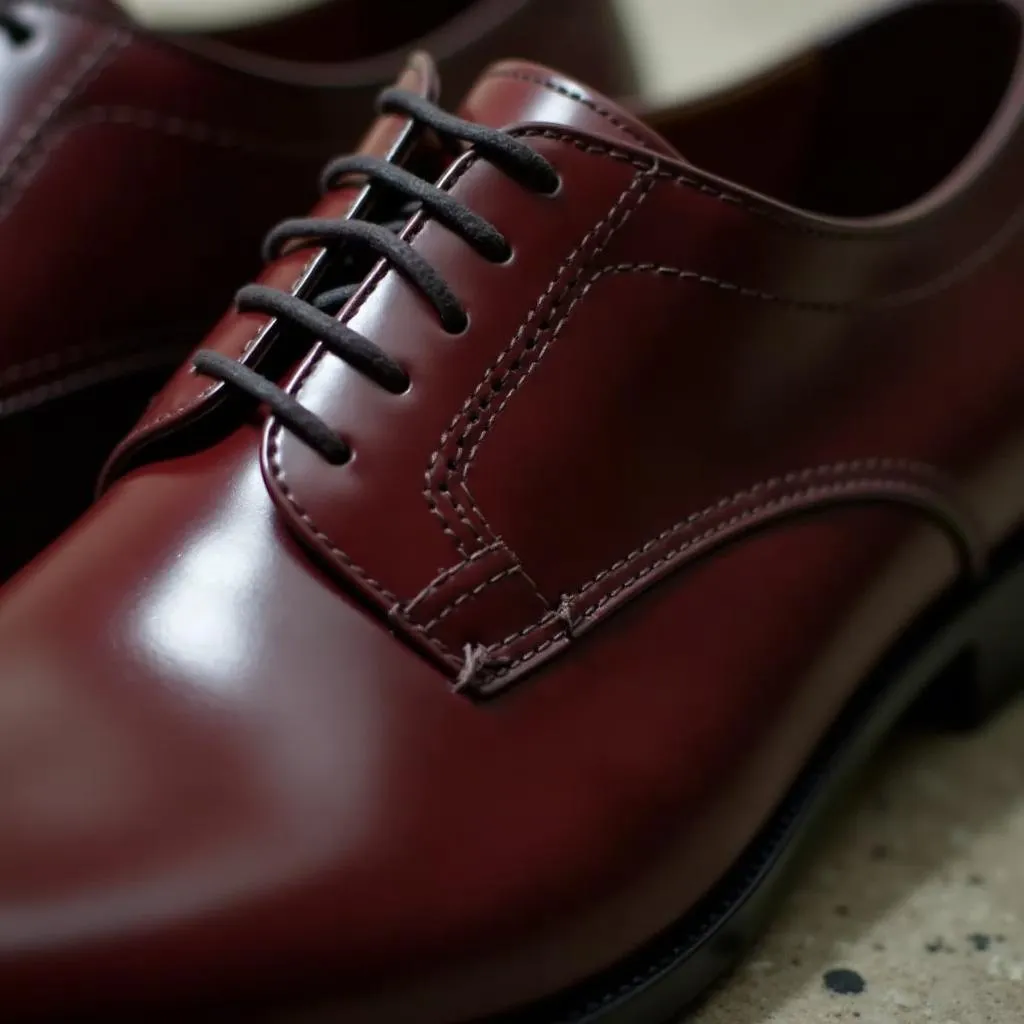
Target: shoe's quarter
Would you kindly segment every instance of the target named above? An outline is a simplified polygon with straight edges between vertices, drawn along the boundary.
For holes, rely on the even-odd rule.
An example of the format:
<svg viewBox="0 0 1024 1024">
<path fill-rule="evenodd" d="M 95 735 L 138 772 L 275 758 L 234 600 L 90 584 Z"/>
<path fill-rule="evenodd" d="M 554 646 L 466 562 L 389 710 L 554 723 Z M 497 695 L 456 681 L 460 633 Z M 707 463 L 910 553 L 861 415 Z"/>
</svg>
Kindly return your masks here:
<svg viewBox="0 0 1024 1024">
<path fill-rule="evenodd" d="M 461 337 L 449 338 L 430 310 L 399 276 L 379 267 L 348 312 L 349 322 L 396 357 L 414 379 L 408 394 L 391 397 L 336 359 L 315 354 L 296 374 L 291 391 L 351 443 L 356 457 L 345 467 L 332 466 L 277 424 L 269 424 L 263 455 L 267 480 L 283 515 L 345 583 L 358 588 L 401 633 L 465 683 L 491 692 L 559 652 L 635 595 L 710 548 L 813 509 L 874 503 L 910 507 L 947 532 L 968 570 L 981 566 L 991 545 L 1016 524 L 1024 507 L 1024 478 L 1012 454 L 1021 439 L 1008 427 L 1024 398 L 1024 356 L 1012 328 L 1019 299 L 1010 284 L 1022 266 L 1021 210 L 1016 178 L 1023 155 L 1015 139 L 988 166 L 968 167 L 947 187 L 964 195 L 899 223 L 845 224 L 814 218 L 701 174 L 610 113 L 570 97 L 561 83 L 500 66 L 473 93 L 466 108 L 483 123 L 537 122 L 515 130 L 557 165 L 564 183 L 557 197 L 532 196 L 485 162 L 468 155 L 450 170 L 446 187 L 507 234 L 515 253 L 506 266 L 478 260 L 442 226 L 414 222 L 408 234 L 466 302 L 471 324 Z"/>
</svg>

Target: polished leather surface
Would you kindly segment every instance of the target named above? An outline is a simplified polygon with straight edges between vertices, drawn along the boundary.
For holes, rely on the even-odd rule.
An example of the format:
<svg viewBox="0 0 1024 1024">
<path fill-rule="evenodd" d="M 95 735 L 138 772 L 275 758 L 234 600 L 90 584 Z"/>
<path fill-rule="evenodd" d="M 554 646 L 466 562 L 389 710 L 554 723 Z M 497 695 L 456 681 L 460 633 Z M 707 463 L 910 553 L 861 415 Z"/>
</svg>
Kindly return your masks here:
<svg viewBox="0 0 1024 1024">
<path fill-rule="evenodd" d="M 154 389 L 154 371 L 170 372 L 216 319 L 233 289 L 259 266 L 259 240 L 276 220 L 313 202 L 319 167 L 358 139 L 376 89 L 391 82 L 405 60 L 405 47 L 424 35 L 438 47 L 457 80 L 476 74 L 496 49 L 522 46 L 544 54 L 547 31 L 580 10 L 575 0 L 555 4 L 508 0 L 469 0 L 432 12 L 426 4 L 403 35 L 395 12 L 370 1 L 325 3 L 319 16 L 332 18 L 329 35 L 318 24 L 263 26 L 264 35 L 299 40 L 316 31 L 318 63 L 272 59 L 232 41 L 185 37 L 159 39 L 143 34 L 103 0 L 22 0 L 10 9 L 33 33 L 20 45 L 0 34 L 0 279 L 5 297 L 0 356 L 0 425 L 5 447 L 20 446 L 16 459 L 4 465 L 9 493 L 22 495 L 10 533 L 0 557 L 0 577 L 39 547 L 33 524 L 43 515 L 65 525 L 86 503 L 90 490 L 67 485 L 71 474 L 96 476 L 109 450 L 137 418 Z M 623 89 L 631 84 L 628 60 L 605 3 L 593 9 L 591 42 L 573 52 L 581 65 Z M 103 397 L 121 410 L 111 430 L 74 415 L 66 397 L 113 381 L 125 385 Z M 89 465 L 62 472 L 62 445 L 32 441 L 54 432 L 35 429 L 34 411 L 49 420 L 64 415 L 69 446 Z M 377 26 L 389 12 L 393 38 L 385 41 Z M 344 40 L 330 55 L 330 36 Z"/>
<path fill-rule="evenodd" d="M 1024 518 L 1024 349 L 1019 340 L 1024 66 L 1014 49 L 998 96 L 958 159 L 910 203 L 857 216 L 829 214 L 846 179 L 795 174 L 830 123 L 798 113 L 784 123 L 795 152 L 749 171 L 775 176 L 779 199 L 717 176 L 676 154 L 720 124 L 722 158 L 736 159 L 733 112 L 751 93 L 659 119 L 663 138 L 598 94 L 533 64 L 503 63 L 485 75 L 462 104 L 466 116 L 513 130 L 557 166 L 563 186 L 553 198 L 531 194 L 470 151 L 448 168 L 444 187 L 509 236 L 512 264 L 490 265 L 438 224 L 418 218 L 404 232 L 467 304 L 470 326 L 452 338 L 413 287 L 381 264 L 342 315 L 409 370 L 410 392 L 390 396 L 317 347 L 287 377 L 291 393 L 343 434 L 355 452 L 349 465 L 330 466 L 270 419 L 240 416 L 225 392 L 179 376 L 113 458 L 98 506 L 0 595 L 0 921 L 0 994 L 11 1020 L 101 1012 L 149 1020 L 157 1008 L 252 1021 L 246 1007 L 282 1006 L 272 1020 L 444 1024 L 480 1020 L 563 988 L 613 963 L 691 908 L 753 837 L 868 670 L 914 618 L 963 574 L 977 574 Z M 880 24 L 858 66 L 878 76 L 890 43 L 934 38 L 997 67 L 993 48 L 970 49 L 975 13 L 1004 29 L 1017 5 L 922 3 Z M 275 327 L 229 314 L 209 343 L 243 358 L 279 343 Z M 897 153 L 908 122 L 900 100 L 927 62 L 905 49 L 883 109 L 898 112 Z M 861 191 L 899 181 L 882 136 L 850 181 Z M 367 137 L 371 149 L 411 161 L 401 122 L 386 118 Z M 288 286 L 317 255 L 305 251 L 266 271 Z M 403 82 L 429 96 L 434 72 L 418 57 Z M 955 76 L 939 45 L 932 64 L 966 96 L 970 74 Z M 794 202 L 798 183 L 821 201 L 817 210 Z"/>
</svg>

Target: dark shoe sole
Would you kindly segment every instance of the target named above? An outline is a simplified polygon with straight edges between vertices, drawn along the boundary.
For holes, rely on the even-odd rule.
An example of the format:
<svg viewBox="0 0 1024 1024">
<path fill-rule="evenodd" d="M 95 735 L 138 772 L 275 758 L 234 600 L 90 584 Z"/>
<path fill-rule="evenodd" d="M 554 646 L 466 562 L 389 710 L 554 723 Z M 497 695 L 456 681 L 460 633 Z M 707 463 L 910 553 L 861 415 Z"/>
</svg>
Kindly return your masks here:
<svg viewBox="0 0 1024 1024">
<path fill-rule="evenodd" d="M 949 594 L 902 637 L 848 704 L 768 823 L 710 895 L 675 925 L 625 961 L 572 990 L 480 1024 L 669 1024 L 737 963 L 754 940 L 763 932 L 786 885 L 788 870 L 830 805 L 891 731 L 912 709 L 949 728 L 972 728 L 985 722 L 1024 686 L 1024 541 L 1024 537 L 1004 551 L 984 583 Z"/>
</svg>

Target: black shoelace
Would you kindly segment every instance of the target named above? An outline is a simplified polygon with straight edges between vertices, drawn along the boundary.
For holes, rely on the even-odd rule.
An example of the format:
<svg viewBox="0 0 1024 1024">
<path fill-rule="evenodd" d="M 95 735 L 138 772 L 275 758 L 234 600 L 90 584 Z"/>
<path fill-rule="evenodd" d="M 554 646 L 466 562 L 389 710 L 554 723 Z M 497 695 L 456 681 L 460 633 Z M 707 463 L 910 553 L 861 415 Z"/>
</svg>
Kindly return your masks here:
<svg viewBox="0 0 1024 1024">
<path fill-rule="evenodd" d="M 16 45 L 23 45 L 32 39 L 33 29 L 10 10 L 15 0 L 0 0 L 0 34 L 7 36 L 10 41 Z"/>
<path fill-rule="evenodd" d="M 330 163 L 321 180 L 325 190 L 335 189 L 357 177 L 407 199 L 400 220 L 384 224 L 352 219 L 308 218 L 283 221 L 266 237 L 263 256 L 269 261 L 297 248 L 334 248 L 344 244 L 385 260 L 428 299 L 446 330 L 457 335 L 468 327 L 468 314 L 440 275 L 411 245 L 397 235 L 412 214 L 421 210 L 464 240 L 485 259 L 501 264 L 513 256 L 509 243 L 495 227 L 446 192 L 407 169 L 368 155 L 348 155 Z M 311 335 L 333 354 L 394 395 L 404 393 L 412 384 L 405 370 L 374 343 L 335 318 L 360 286 L 357 280 L 305 299 L 264 285 L 246 285 L 235 298 L 239 311 L 267 314 Z M 413 93 L 393 88 L 380 93 L 377 106 L 381 113 L 403 114 L 420 128 L 432 129 L 439 139 L 453 146 L 466 142 L 482 157 L 524 187 L 541 194 L 554 194 L 560 187 L 559 175 L 549 162 L 524 143 L 504 132 L 458 118 Z M 242 363 L 211 350 L 200 350 L 192 360 L 196 372 L 220 381 L 268 408 L 287 428 L 334 465 L 350 460 L 351 448 L 327 424 L 272 381 Z"/>
</svg>

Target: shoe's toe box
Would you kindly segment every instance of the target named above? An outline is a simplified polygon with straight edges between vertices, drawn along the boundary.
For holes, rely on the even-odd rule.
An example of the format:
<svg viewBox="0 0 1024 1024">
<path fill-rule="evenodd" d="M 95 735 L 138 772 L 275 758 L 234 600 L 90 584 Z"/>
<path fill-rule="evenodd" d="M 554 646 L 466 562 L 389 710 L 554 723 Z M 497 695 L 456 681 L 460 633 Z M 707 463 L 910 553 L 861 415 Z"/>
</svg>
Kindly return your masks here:
<svg viewBox="0 0 1024 1024">
<path fill-rule="evenodd" d="M 819 673 L 829 686 L 800 683 L 821 659 L 810 638 L 825 631 L 792 628 L 794 607 L 805 625 L 843 617 L 848 598 L 822 603 L 814 574 L 786 572 L 788 546 L 819 552 L 821 567 L 832 567 L 839 523 L 751 542 L 628 613 L 572 655 L 500 699 L 480 706 L 452 692 L 445 678 L 321 575 L 278 523 L 254 457 L 195 459 L 128 479 L 59 546 L 9 587 L 0 601 L 0 989 L 5 1018 L 80 1019 L 97 1008 L 153 1016 L 154 1008 L 210 1009 L 218 1023 L 240 1006 L 327 1003 L 345 1024 L 446 1024 L 483 1017 L 554 991 L 614 961 L 684 911 L 714 882 L 763 819 L 857 665 Z M 721 622 L 740 600 L 748 610 L 741 642 L 722 643 Z"/>
</svg>

